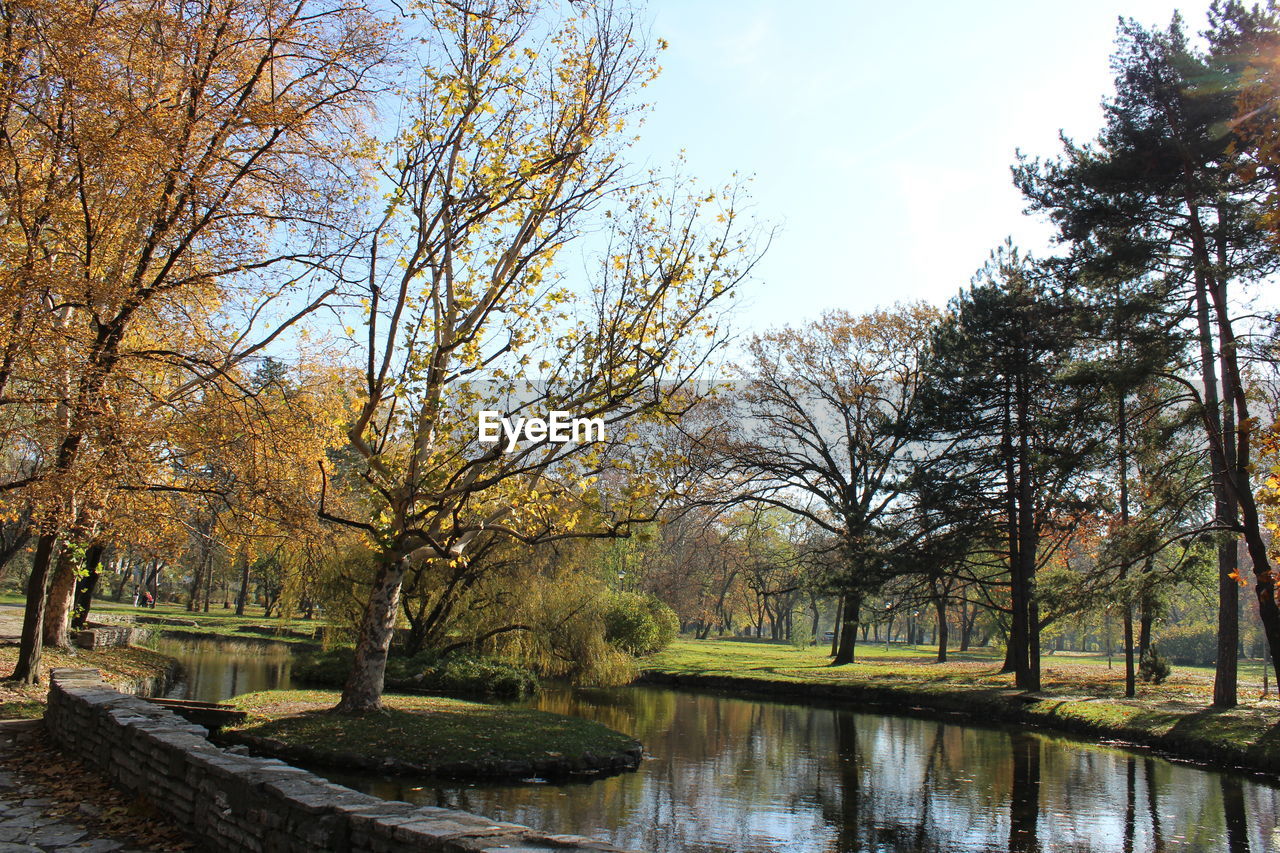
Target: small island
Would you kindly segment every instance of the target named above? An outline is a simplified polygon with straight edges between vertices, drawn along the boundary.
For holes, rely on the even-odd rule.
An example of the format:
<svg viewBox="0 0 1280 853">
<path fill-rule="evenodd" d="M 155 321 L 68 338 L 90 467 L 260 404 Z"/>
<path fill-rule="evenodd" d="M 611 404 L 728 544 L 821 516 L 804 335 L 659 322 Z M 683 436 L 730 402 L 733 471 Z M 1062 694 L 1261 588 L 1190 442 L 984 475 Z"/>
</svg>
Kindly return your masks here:
<svg viewBox="0 0 1280 853">
<path fill-rule="evenodd" d="M 254 751 L 307 765 L 453 779 L 517 780 L 562 778 L 574 775 L 606 774 L 635 768 L 641 760 L 642 746 L 637 740 L 590 720 L 531 709 L 430 696 L 385 695 L 383 711 L 359 716 L 331 714 L 338 692 L 318 690 L 280 690 L 246 694 L 231 700 L 236 708 L 250 713 L 247 720 L 221 732 L 221 741 L 246 745 Z"/>
</svg>

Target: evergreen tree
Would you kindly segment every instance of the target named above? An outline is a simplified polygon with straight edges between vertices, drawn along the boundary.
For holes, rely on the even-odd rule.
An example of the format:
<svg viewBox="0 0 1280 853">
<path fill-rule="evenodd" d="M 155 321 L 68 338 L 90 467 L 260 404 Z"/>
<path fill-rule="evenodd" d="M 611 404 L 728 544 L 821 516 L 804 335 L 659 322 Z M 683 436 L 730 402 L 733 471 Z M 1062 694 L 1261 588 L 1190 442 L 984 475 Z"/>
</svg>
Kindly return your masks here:
<svg viewBox="0 0 1280 853">
<path fill-rule="evenodd" d="M 933 338 L 927 420 L 933 427 L 933 440 L 955 442 L 955 449 L 939 463 L 938 472 L 951 484 L 941 493 L 955 517 L 972 526 L 985 517 L 1004 541 L 993 548 L 1005 558 L 1010 592 L 1009 654 L 1005 664 L 1015 672 L 1015 683 L 1024 689 L 1039 690 L 1039 632 L 1043 625 L 1035 575 L 1041 563 L 1041 537 L 1051 526 L 1068 524 L 1094 504 L 1085 475 L 1097 446 L 1097 395 L 1084 388 L 1064 384 L 1059 378 L 1078 333 L 1079 307 L 1044 265 L 1036 265 L 1008 246 L 996 252 L 970 288 L 952 301 L 951 314 Z"/>
<path fill-rule="evenodd" d="M 1271 9 L 1249 9 L 1234 1 L 1212 5 L 1204 50 L 1192 46 L 1178 17 L 1166 30 L 1146 30 L 1133 21 L 1123 21 L 1113 64 L 1116 74 L 1116 96 L 1105 104 L 1106 124 L 1094 145 L 1078 146 L 1064 139 L 1065 154 L 1054 162 L 1020 161 L 1014 178 L 1035 209 L 1047 212 L 1075 253 L 1101 265 L 1124 265 L 1163 277 L 1167 286 L 1164 310 L 1178 317 L 1197 354 L 1194 365 L 1178 376 L 1201 414 L 1215 495 L 1215 527 L 1230 533 L 1219 545 L 1219 652 L 1214 704 L 1227 707 L 1236 703 L 1235 647 L 1238 568 L 1236 538 L 1243 535 L 1252 561 L 1260 615 L 1273 653 L 1280 644 L 1280 615 L 1249 472 L 1254 422 L 1240 365 L 1237 321 L 1232 312 L 1233 289 L 1275 270 L 1274 250 L 1261 234 L 1258 178 L 1243 167 L 1240 140 L 1231 132 L 1242 75 L 1253 50 L 1276 42 L 1278 27 Z"/>
</svg>

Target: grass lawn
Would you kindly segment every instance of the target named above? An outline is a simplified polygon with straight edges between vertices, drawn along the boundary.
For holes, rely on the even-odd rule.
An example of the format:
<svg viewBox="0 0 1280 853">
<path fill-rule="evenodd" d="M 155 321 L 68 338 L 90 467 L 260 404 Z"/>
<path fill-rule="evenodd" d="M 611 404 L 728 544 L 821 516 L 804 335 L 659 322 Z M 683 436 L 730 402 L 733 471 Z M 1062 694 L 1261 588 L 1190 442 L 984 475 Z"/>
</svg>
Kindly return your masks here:
<svg viewBox="0 0 1280 853">
<path fill-rule="evenodd" d="M 455 765 L 491 765 L 497 762 L 558 763 L 570 766 L 588 756 L 610 756 L 639 751 L 636 740 L 593 721 L 536 710 L 437 697 L 384 695 L 385 712 L 356 716 L 329 714 L 341 695 L 336 691 L 294 690 L 251 693 L 236 697 L 230 702 L 250 715 L 243 724 L 223 731 L 224 738 L 238 740 L 240 734 L 282 742 L 289 747 L 301 747 L 317 752 L 310 758 L 342 766 L 351 755 L 375 763 L 390 759 L 427 769 L 459 770 Z"/>
<path fill-rule="evenodd" d="M 1231 710 L 1211 709 L 1212 674 L 1203 668 L 1176 667 L 1164 685 L 1139 684 L 1136 699 L 1123 699 L 1124 673 L 1121 660 L 1108 670 L 1103 656 L 1058 654 L 1042 658 L 1042 692 L 1027 698 L 1014 689 L 1012 675 L 998 673 L 1003 654 L 981 650 L 956 656 L 946 664 L 933 663 L 935 649 L 859 645 L 857 663 L 836 668 L 830 667 L 826 649 L 800 649 L 784 644 L 731 640 L 681 640 L 643 663 L 646 674 L 654 681 L 767 694 L 793 700 L 834 699 L 879 706 L 959 712 L 973 718 L 1036 724 L 1098 737 L 1117 738 L 1152 745 L 1201 760 L 1280 772 L 1280 702 L 1275 698 L 1259 699 L 1256 691 L 1261 683 L 1242 680 L 1241 705 Z"/>
<path fill-rule="evenodd" d="M 93 617 L 102 621 L 115 621 L 112 617 L 142 616 L 195 621 L 197 626 L 169 625 L 153 626 L 168 633 L 207 637 L 216 636 L 242 640 L 265 636 L 276 641 L 298 644 L 309 644 L 315 642 L 311 635 L 318 629 L 328 625 L 321 620 L 266 618 L 260 606 L 248 606 L 244 616 L 236 616 L 234 609 L 222 609 L 219 604 L 208 612 L 190 612 L 182 605 L 162 604 L 152 608 L 135 607 L 127 602 L 122 603 L 94 600 Z M 263 632 L 243 630 L 256 627 L 269 628 L 278 633 L 268 634 Z M 290 632 L 308 635 L 299 636 Z"/>
<path fill-rule="evenodd" d="M 164 674 L 173 662 L 170 658 L 145 648 L 131 647 L 119 647 L 93 651 L 82 650 L 66 651 L 47 647 L 43 651 L 41 665 L 41 683 L 33 686 L 21 685 L 12 682 L 0 681 L 0 719 L 38 717 L 43 716 L 46 700 L 49 669 L 57 667 L 97 668 L 108 682 L 117 684 L 151 678 Z M 18 649 L 16 645 L 0 645 L 0 680 L 13 673 L 17 661 Z"/>
<path fill-rule="evenodd" d="M 947 664 L 935 663 L 936 647 L 874 644 L 858 644 L 855 663 L 837 668 L 830 668 L 829 645 L 800 648 L 781 643 L 736 639 L 698 640 L 679 638 L 667 649 L 643 661 L 644 669 L 683 675 L 710 675 L 840 684 L 872 680 L 918 685 L 949 683 L 963 686 L 1013 687 L 1013 674 L 999 674 L 1004 650 L 978 649 L 963 653 L 951 652 Z M 1058 652 L 1041 656 L 1042 685 L 1045 692 L 1121 698 L 1124 690 L 1124 657 L 1114 655 L 1110 668 L 1105 655 L 1096 653 Z M 1208 703 L 1212 698 L 1212 667 L 1173 666 L 1172 675 L 1161 685 L 1137 684 L 1138 698 Z M 1261 697 L 1261 661 L 1241 661 L 1239 668 L 1241 700 L 1250 701 Z M 1274 680 L 1269 687 L 1271 696 L 1277 695 Z M 1280 702 L 1266 701 L 1280 710 Z"/>
</svg>

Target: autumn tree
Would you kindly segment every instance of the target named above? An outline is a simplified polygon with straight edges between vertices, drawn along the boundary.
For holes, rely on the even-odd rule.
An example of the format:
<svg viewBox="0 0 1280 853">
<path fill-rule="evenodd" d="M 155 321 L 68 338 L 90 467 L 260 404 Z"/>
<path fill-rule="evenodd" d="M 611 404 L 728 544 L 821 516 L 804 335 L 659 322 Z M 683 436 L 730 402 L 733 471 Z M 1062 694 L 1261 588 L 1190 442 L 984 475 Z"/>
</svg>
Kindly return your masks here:
<svg viewBox="0 0 1280 853">
<path fill-rule="evenodd" d="M 909 483 L 914 472 L 929 461 L 931 451 L 918 443 L 910 430 L 921 394 L 925 348 L 939 312 L 920 303 L 858 316 L 831 311 L 815 322 L 756 335 L 748 342 L 740 394 L 725 410 L 726 421 L 736 424 L 718 449 L 722 456 L 722 475 L 737 485 L 730 500 L 778 507 L 803 518 L 836 541 L 840 553 L 827 579 L 828 589 L 844 599 L 836 665 L 852 662 L 862 599 L 900 570 L 908 549 L 901 522 L 909 505 Z"/>
<path fill-rule="evenodd" d="M 137 402 L 114 395 L 150 388 L 149 412 L 185 395 L 277 339 L 326 293 L 307 291 L 307 279 L 343 238 L 335 228 L 351 185 L 353 141 L 375 70 L 386 56 L 387 31 L 363 8 L 325 2 L 216 2 L 197 7 L 162 0 L 15 4 L 5 5 L 0 68 L 0 102 L 5 292 L 3 395 L 7 423 L 22 423 L 30 465 L 2 487 L 32 495 L 36 540 L 19 661 L 13 677 L 31 682 L 39 672 L 46 587 L 59 538 L 74 522 L 77 505 L 99 506 L 107 468 L 96 467 L 94 454 L 109 454 L 124 467 L 145 445 L 131 441 Z"/>
<path fill-rule="evenodd" d="M 580 496 L 603 514 L 602 534 L 623 533 L 634 506 L 648 505 L 662 475 L 629 478 L 625 499 L 602 503 L 591 496 L 590 480 L 613 468 L 640 416 L 659 413 L 717 341 L 713 312 L 750 265 L 731 196 L 687 192 L 682 183 L 628 174 L 623 156 L 635 96 L 656 70 L 631 14 L 604 4 L 428 2 L 419 7 L 421 64 L 408 84 L 400 131 L 387 145 L 380 169 L 385 198 L 364 255 L 363 317 L 353 324 L 363 372 L 348 438 L 367 497 L 367 518 L 324 517 L 366 531 L 377 564 L 339 711 L 360 712 L 380 708 L 385 664 L 406 573 L 467 562 L 479 537 L 497 534 L 528 542 L 571 533 L 560 525 L 575 513 L 556 513 L 547 506 L 549 498 Z M 562 411 L 602 420 L 614 447 L 549 442 L 546 434 L 518 442 L 477 440 L 479 409 L 516 417 Z M 589 283 L 569 278 L 561 259 L 591 231 L 587 261 L 599 261 Z"/>
</svg>

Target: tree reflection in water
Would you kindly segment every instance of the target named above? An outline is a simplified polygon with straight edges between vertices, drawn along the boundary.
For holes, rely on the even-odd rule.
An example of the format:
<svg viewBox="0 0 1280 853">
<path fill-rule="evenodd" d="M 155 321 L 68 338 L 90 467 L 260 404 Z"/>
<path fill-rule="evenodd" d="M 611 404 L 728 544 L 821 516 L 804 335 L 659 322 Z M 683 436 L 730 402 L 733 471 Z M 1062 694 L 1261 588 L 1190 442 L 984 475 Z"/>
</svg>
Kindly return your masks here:
<svg viewBox="0 0 1280 853">
<path fill-rule="evenodd" d="M 1009 736 L 1012 762 L 1012 777 L 1009 813 L 1009 835 L 1008 848 L 1011 853 L 1039 853 L 1040 849 L 1037 834 L 1040 805 L 1040 788 L 1041 784 L 1040 757 L 1041 744 L 1039 739 L 1030 734 L 1016 733 Z"/>
<path fill-rule="evenodd" d="M 1248 824 L 1243 785 L 1240 777 L 1233 775 L 1221 775 L 1220 782 L 1229 853 L 1249 853 Z"/>
<path fill-rule="evenodd" d="M 1007 853 L 1175 853 L 1181 851 L 1232 853 L 1275 849 L 1280 789 L 1256 781 L 1039 733 L 822 707 L 738 699 L 707 693 L 639 688 L 550 693 L 537 701 L 540 708 L 592 718 L 639 737 L 649 756 L 638 772 L 585 784 L 481 786 L 388 779 L 334 777 L 379 795 L 471 810 L 489 817 L 607 839 L 621 847 L 655 853 L 762 853 L 786 849 L 798 853 L 959 853 L 977 851 Z"/>
</svg>

